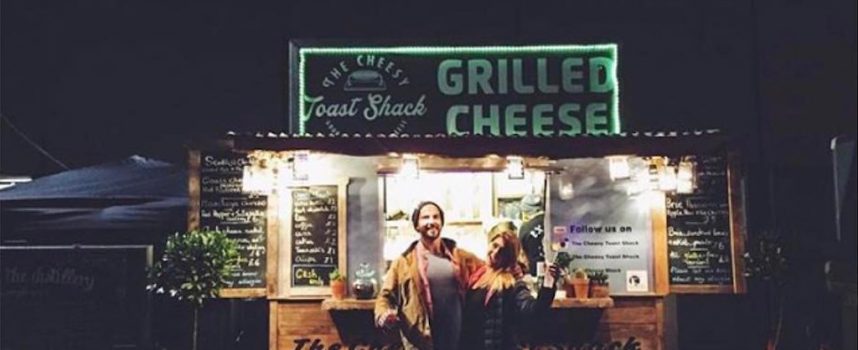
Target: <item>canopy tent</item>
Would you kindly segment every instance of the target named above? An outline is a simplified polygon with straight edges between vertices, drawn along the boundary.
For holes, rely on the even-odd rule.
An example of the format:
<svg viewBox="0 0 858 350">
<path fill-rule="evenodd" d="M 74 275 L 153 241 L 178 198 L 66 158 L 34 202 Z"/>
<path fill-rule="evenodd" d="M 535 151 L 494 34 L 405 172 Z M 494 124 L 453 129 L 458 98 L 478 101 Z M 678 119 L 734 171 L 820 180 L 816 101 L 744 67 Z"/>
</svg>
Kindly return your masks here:
<svg viewBox="0 0 858 350">
<path fill-rule="evenodd" d="M 175 230 L 183 228 L 187 210 L 187 173 L 185 169 L 165 162 L 141 157 L 136 155 L 120 161 L 71 170 L 43 177 L 30 182 L 0 191 L 0 214 L 2 218 L 2 233 L 4 241 L 12 234 L 53 231 L 134 231 Z"/>
</svg>

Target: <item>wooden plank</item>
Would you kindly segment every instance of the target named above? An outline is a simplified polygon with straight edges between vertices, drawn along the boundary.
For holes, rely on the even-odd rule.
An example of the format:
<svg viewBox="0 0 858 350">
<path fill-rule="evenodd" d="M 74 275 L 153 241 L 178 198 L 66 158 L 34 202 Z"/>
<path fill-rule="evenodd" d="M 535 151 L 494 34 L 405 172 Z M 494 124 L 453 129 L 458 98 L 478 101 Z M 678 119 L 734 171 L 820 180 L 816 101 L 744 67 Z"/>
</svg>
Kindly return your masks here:
<svg viewBox="0 0 858 350">
<path fill-rule="evenodd" d="M 670 350 L 678 349 L 678 332 L 677 299 L 676 295 L 669 295 L 659 302 L 662 306 L 661 318 L 657 324 L 660 328 L 660 338 L 663 342 L 663 348 Z"/>
<path fill-rule="evenodd" d="M 671 285 L 671 293 L 682 294 L 732 294 L 734 291 L 734 285 Z"/>
<path fill-rule="evenodd" d="M 187 219 L 188 229 L 190 231 L 198 229 L 200 224 L 200 183 L 201 161 L 201 152 L 197 150 L 190 150 L 189 153 L 188 176 L 189 203 Z"/>
<path fill-rule="evenodd" d="M 747 238 L 746 231 L 746 221 L 744 203 L 744 193 L 742 189 L 742 176 L 739 165 L 741 163 L 738 154 L 732 153 L 728 155 L 728 198 L 730 218 L 732 249 L 733 274 L 734 288 L 733 292 L 743 294 L 747 292 L 744 274 L 745 265 L 743 256 L 745 252 L 744 244 Z"/>
<path fill-rule="evenodd" d="M 609 308 L 614 306 L 614 302 L 612 298 L 590 298 L 586 299 L 566 298 L 556 298 L 552 304 L 552 308 Z M 328 299 L 323 300 L 321 304 L 321 309 L 328 311 L 368 310 L 374 310 L 375 300 L 359 300 L 352 298 L 347 298 L 342 300 Z"/>
<path fill-rule="evenodd" d="M 654 268 L 653 276 L 654 280 L 654 293 L 658 295 L 665 295 L 670 292 L 669 265 L 668 257 L 666 200 L 662 192 L 659 197 L 659 204 L 651 205 L 652 239 L 653 250 Z"/>
<path fill-rule="evenodd" d="M 267 233 L 266 238 L 267 242 L 266 247 L 267 252 L 266 261 L 266 273 L 267 297 L 276 296 L 278 293 L 278 281 L 279 247 L 280 225 L 281 219 L 279 215 L 279 211 L 280 199 L 279 194 L 276 193 L 269 196 L 267 218 Z"/>
<path fill-rule="evenodd" d="M 263 297 L 267 296 L 265 288 L 234 288 L 230 289 L 221 289 L 219 296 L 221 298 L 242 298 Z"/>
<path fill-rule="evenodd" d="M 586 299 L 568 298 L 555 298 L 552 304 L 552 308 L 610 308 L 614 306 L 614 302 L 612 298 L 608 297 L 606 298 L 590 298 Z"/>
<path fill-rule="evenodd" d="M 326 299 L 322 301 L 321 305 L 321 309 L 327 311 L 337 311 L 360 310 L 373 310 L 374 308 L 375 300 L 359 300 L 352 298 L 341 299 L 343 300 L 330 299 Z"/>
<path fill-rule="evenodd" d="M 269 350 L 277 350 L 279 347 L 278 338 L 279 332 L 279 303 L 275 301 L 269 301 L 269 336 L 268 338 Z"/>
<path fill-rule="evenodd" d="M 656 315 L 656 310 L 654 306 L 646 307 L 615 307 L 613 308 L 605 309 L 605 310 L 602 316 L 602 322 L 614 324 L 654 324 L 658 321 Z"/>
</svg>

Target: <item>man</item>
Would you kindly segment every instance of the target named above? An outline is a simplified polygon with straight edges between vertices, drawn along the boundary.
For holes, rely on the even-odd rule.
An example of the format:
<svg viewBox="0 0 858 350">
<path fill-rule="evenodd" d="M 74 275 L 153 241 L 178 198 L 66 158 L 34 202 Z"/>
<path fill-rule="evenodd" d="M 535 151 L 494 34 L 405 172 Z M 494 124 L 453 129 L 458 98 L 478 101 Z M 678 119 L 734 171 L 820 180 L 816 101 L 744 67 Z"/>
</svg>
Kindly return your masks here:
<svg viewBox="0 0 858 350">
<path fill-rule="evenodd" d="M 470 253 L 458 248 L 453 240 L 440 237 L 444 221 L 444 213 L 436 203 L 427 201 L 419 204 L 411 216 L 413 226 L 420 236 L 404 253 L 393 262 L 386 275 L 375 305 L 376 325 L 390 329 L 398 326 L 404 349 L 418 349 L 457 350 L 459 342 L 462 314 L 462 304 L 468 281 L 472 273 L 484 263 Z"/>
<path fill-rule="evenodd" d="M 519 239 L 521 243 L 523 251 L 529 262 L 529 269 L 527 273 L 536 276 L 539 263 L 545 263 L 545 255 L 543 247 L 544 229 L 544 214 L 541 196 L 532 194 L 523 197 L 520 204 L 521 208 L 523 223 L 519 232 Z"/>
</svg>

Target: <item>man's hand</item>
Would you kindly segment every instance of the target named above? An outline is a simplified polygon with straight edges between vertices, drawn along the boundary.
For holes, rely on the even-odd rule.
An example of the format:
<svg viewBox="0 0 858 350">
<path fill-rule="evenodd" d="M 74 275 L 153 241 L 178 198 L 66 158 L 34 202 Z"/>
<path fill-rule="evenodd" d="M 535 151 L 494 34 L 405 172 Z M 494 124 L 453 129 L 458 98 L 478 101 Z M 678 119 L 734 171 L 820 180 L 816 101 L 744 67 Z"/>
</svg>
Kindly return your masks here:
<svg viewBox="0 0 858 350">
<path fill-rule="evenodd" d="M 377 319 L 377 327 L 387 329 L 393 329 L 397 325 L 399 321 L 398 314 L 395 310 L 389 309 Z"/>
</svg>

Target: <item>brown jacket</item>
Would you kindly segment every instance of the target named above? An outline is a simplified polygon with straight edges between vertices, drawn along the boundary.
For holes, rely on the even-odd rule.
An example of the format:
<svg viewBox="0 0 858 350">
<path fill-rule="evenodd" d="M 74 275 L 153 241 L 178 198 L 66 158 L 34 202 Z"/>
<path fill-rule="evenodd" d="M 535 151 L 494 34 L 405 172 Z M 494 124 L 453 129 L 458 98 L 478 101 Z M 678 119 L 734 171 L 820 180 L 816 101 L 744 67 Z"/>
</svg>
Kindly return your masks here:
<svg viewBox="0 0 858 350">
<path fill-rule="evenodd" d="M 375 320 L 382 318 L 389 309 L 395 311 L 400 319 L 399 327 L 404 349 L 414 349 L 429 350 L 433 348 L 429 318 L 430 313 L 426 302 L 425 287 L 419 273 L 415 247 L 419 240 L 411 244 L 405 252 L 392 263 L 386 275 L 375 304 Z M 454 265 L 458 265 L 458 278 L 460 289 L 460 297 L 464 298 L 464 294 L 471 274 L 484 264 L 473 254 L 464 250 L 456 248 L 456 242 L 442 237 L 442 247 L 452 254 Z"/>
</svg>

